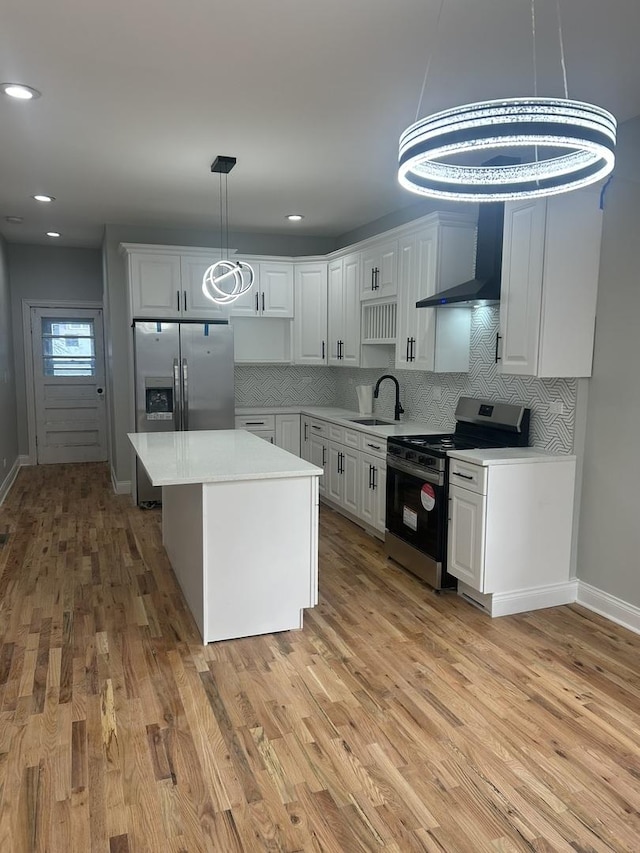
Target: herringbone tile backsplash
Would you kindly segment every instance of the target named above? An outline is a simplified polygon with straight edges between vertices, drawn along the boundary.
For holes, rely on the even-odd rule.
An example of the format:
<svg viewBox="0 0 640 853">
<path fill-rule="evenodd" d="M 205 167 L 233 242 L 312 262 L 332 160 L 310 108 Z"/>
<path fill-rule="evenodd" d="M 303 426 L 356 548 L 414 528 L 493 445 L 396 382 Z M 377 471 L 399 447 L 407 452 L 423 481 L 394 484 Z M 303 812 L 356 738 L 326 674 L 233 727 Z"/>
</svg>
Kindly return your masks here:
<svg viewBox="0 0 640 853">
<path fill-rule="evenodd" d="M 442 374 L 397 370 L 390 364 L 389 369 L 374 369 L 274 366 L 236 366 L 236 406 L 288 406 L 300 404 L 339 406 L 357 411 L 356 385 L 373 384 L 382 373 L 391 372 L 399 379 L 405 419 L 427 421 L 446 430 L 452 429 L 455 423 L 454 413 L 457 400 L 461 395 L 478 397 L 525 405 L 532 409 L 530 444 L 539 448 L 568 453 L 572 452 L 573 444 L 577 383 L 575 379 L 542 380 L 537 378 L 500 375 L 494 360 L 495 340 L 499 321 L 498 306 L 492 306 L 474 310 L 472 317 L 471 361 L 469 374 Z M 375 403 L 375 412 L 384 417 L 393 417 L 394 389 L 390 381 L 381 386 L 379 399 Z M 563 404 L 563 414 L 550 413 L 548 406 L 554 400 Z"/>
</svg>

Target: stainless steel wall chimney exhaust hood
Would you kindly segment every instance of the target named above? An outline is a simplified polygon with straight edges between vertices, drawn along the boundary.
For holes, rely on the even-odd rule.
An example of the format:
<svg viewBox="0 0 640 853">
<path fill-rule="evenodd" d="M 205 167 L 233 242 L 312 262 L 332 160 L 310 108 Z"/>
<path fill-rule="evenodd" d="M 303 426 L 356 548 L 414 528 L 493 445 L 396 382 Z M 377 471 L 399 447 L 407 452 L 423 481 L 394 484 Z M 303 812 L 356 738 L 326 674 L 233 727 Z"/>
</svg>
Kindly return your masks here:
<svg viewBox="0 0 640 853">
<path fill-rule="evenodd" d="M 452 306 L 485 302 L 497 303 L 500 298 L 503 234 L 504 212 L 504 203 L 480 203 L 477 230 L 477 241 L 475 275 L 473 279 L 416 302 L 416 308 Z"/>
</svg>

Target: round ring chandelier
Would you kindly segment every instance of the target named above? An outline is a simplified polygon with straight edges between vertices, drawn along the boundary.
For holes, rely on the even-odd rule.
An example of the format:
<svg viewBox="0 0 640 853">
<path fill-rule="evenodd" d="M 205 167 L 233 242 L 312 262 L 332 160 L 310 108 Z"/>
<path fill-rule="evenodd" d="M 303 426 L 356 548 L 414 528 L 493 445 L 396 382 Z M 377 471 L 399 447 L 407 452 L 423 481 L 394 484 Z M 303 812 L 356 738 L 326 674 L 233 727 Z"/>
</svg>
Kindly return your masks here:
<svg viewBox="0 0 640 853">
<path fill-rule="evenodd" d="M 400 136 L 398 179 L 403 187 L 421 195 L 456 201 L 500 201 L 557 194 L 588 185 L 605 177 L 614 169 L 617 122 L 611 113 L 595 105 L 567 99 L 527 97 L 473 103 L 439 112 L 415 122 Z M 525 153 L 525 161 L 510 165 L 477 165 L 472 162 L 464 162 L 464 158 L 488 150 L 506 151 Z"/>
<path fill-rule="evenodd" d="M 220 260 L 207 268 L 203 276 L 202 289 L 205 296 L 218 304 L 228 304 L 233 302 L 252 287 L 254 280 L 254 270 L 249 264 L 227 260 Z M 223 281 L 227 283 L 224 288 L 219 286 Z"/>
</svg>

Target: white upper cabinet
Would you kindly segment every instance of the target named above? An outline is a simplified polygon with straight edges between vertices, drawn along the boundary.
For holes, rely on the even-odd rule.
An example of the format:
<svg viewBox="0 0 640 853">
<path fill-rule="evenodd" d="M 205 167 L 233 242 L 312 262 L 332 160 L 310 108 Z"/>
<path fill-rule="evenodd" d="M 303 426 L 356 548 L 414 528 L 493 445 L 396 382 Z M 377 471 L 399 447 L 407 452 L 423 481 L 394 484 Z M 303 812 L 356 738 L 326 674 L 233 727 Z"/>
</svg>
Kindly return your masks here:
<svg viewBox="0 0 640 853">
<path fill-rule="evenodd" d="M 355 253 L 330 260 L 328 267 L 328 364 L 335 366 L 357 367 L 360 363 L 360 253 Z"/>
<path fill-rule="evenodd" d="M 294 314 L 294 266 L 291 262 L 267 261 L 255 261 L 248 259 L 254 270 L 255 276 L 254 287 L 231 304 L 231 316 L 292 318 Z"/>
<path fill-rule="evenodd" d="M 161 251 L 162 247 L 138 247 L 130 249 L 124 245 L 128 258 L 128 275 L 131 318 L 145 319 L 227 319 L 229 307 L 219 305 L 208 299 L 202 291 L 202 278 L 206 268 L 218 258 L 214 255 L 191 256 Z"/>
<path fill-rule="evenodd" d="M 321 365 L 327 363 L 327 266 L 326 262 L 296 264 L 294 271 L 295 316 L 293 325 L 294 349 L 293 361 L 297 364 L 314 364 Z"/>
<path fill-rule="evenodd" d="M 361 255 L 361 300 L 380 299 L 387 299 L 397 294 L 398 246 L 397 240 L 391 241 L 376 241 L 363 251 Z"/>
<path fill-rule="evenodd" d="M 416 308 L 417 301 L 473 278 L 475 263 L 475 241 L 476 227 L 474 218 L 452 214 L 438 213 L 431 215 L 420 229 L 398 238 L 398 307 L 396 353 L 396 368 L 441 372 L 466 372 L 469 368 L 471 309 L 467 307 Z"/>
<path fill-rule="evenodd" d="M 173 318 L 181 314 L 181 280 L 180 257 L 168 254 L 148 254 L 130 253 L 128 257 L 131 307 L 132 317 L 153 318 Z"/>
<path fill-rule="evenodd" d="M 227 319 L 229 315 L 229 306 L 216 304 L 204 294 L 202 287 L 203 276 L 208 268 L 218 258 L 205 258 L 187 256 L 180 257 L 181 277 L 183 292 L 183 317 L 208 319 Z"/>
<path fill-rule="evenodd" d="M 591 376 L 602 222 L 598 193 L 585 189 L 547 198 L 512 202 L 505 204 L 505 214 L 500 315 L 500 337 L 497 348 L 497 357 L 502 373 L 547 377 L 584 377 Z"/>
</svg>

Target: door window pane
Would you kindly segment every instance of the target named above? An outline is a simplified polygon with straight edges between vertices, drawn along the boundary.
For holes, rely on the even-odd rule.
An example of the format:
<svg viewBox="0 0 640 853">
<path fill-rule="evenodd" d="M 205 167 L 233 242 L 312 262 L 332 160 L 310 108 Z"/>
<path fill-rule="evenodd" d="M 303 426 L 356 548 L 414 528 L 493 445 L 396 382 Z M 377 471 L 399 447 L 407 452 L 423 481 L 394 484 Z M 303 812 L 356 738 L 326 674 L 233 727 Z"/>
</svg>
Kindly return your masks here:
<svg viewBox="0 0 640 853">
<path fill-rule="evenodd" d="M 45 376 L 96 376 L 94 320 L 80 320 L 53 318 L 42 318 L 42 330 L 43 372 Z"/>
</svg>

